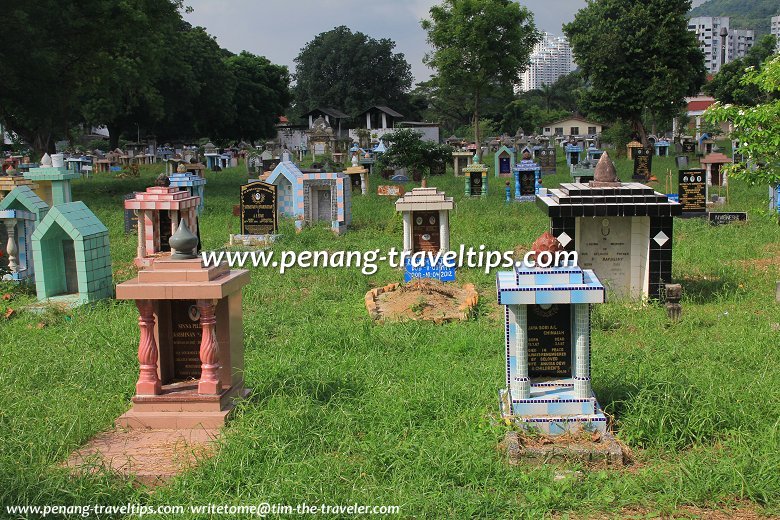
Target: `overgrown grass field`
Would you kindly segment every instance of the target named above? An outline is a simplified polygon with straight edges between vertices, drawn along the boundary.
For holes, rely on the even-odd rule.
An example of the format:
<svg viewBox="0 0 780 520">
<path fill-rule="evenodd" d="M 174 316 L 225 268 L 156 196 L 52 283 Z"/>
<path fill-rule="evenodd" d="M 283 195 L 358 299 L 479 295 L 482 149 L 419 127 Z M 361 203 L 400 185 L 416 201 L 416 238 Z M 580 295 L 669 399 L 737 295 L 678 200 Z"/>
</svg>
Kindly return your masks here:
<svg viewBox="0 0 780 520">
<path fill-rule="evenodd" d="M 59 466 L 70 453 L 105 429 L 128 408 L 137 376 L 137 311 L 132 302 L 106 301 L 68 313 L 31 314 L 21 309 L 34 298 L 17 292 L 7 305 L 18 313 L 0 324 L 0 504 L 197 504 L 306 503 L 400 505 L 402 518 L 511 518 L 672 513 L 686 507 L 780 513 L 780 306 L 774 299 L 775 281 L 780 278 L 780 226 L 766 212 L 767 189 L 731 180 L 729 210 L 749 211 L 748 224 L 712 227 L 701 219 L 675 220 L 673 277 L 684 286 L 683 320 L 670 324 L 662 305 L 615 301 L 594 307 L 592 345 L 592 388 L 612 418 L 616 435 L 634 451 L 636 462 L 623 470 L 607 469 L 508 466 L 497 447 L 508 427 L 499 422 L 497 391 L 503 384 L 503 323 L 496 304 L 494 273 L 460 269 L 458 283 L 474 282 L 481 293 L 477 316 L 470 321 L 440 325 L 414 322 L 376 325 L 369 320 L 362 298 L 369 289 L 402 279 L 402 272 L 383 265 L 372 277 L 355 269 L 292 269 L 282 275 L 271 269 L 253 269 L 243 298 L 247 385 L 254 390 L 225 430 L 218 454 L 153 493 L 106 474 L 75 478 Z M 532 203 L 504 203 L 504 180 L 491 177 L 489 198 L 464 200 L 464 180 L 449 175 L 428 180 L 457 201 L 451 216 L 451 243 L 504 251 L 531 244 L 548 226 L 548 218 Z M 390 198 L 376 196 L 377 178 L 371 178 L 371 195 L 354 197 L 351 231 L 337 238 L 322 226 L 296 234 L 290 221 L 282 222 L 277 250 L 353 250 L 401 248 L 402 222 Z M 109 228 L 116 283 L 131 277 L 137 237 L 123 233 L 122 195 L 149 186 L 162 167 L 143 167 L 141 179 L 96 178 L 74 182 L 74 200 L 83 200 Z M 222 248 L 240 225 L 231 211 L 247 173 L 238 168 L 207 175 L 206 208 L 200 220 L 205 250 Z M 665 171 L 674 169 L 674 158 L 655 158 L 653 168 L 663 192 Z M 543 178 L 548 188 L 570 179 L 562 161 L 557 175 Z M 616 160 L 622 179 L 631 178 L 630 162 Z"/>
</svg>

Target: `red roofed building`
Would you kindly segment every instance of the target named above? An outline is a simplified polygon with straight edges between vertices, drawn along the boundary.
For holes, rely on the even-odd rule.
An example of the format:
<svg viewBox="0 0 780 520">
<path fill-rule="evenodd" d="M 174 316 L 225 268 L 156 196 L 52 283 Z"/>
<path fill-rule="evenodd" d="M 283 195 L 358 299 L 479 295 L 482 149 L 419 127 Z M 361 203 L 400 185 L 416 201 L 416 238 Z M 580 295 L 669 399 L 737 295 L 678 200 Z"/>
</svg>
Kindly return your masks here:
<svg viewBox="0 0 780 520">
<path fill-rule="evenodd" d="M 685 98 L 687 104 L 686 113 L 689 118 L 688 131 L 695 132 L 695 136 L 698 141 L 701 135 L 700 129 L 702 124 L 702 116 L 708 107 L 716 102 L 714 97 L 702 95 Z M 722 133 L 728 133 L 729 129 L 728 124 L 723 123 L 721 126 Z M 676 124 L 677 122 L 675 118 L 674 123 L 675 127 L 673 131 L 674 135 L 678 135 Z"/>
<path fill-rule="evenodd" d="M 708 96 L 699 96 L 692 98 L 686 98 L 687 104 L 687 111 L 690 116 L 696 115 L 700 115 L 711 105 L 715 102 L 715 98 Z"/>
</svg>

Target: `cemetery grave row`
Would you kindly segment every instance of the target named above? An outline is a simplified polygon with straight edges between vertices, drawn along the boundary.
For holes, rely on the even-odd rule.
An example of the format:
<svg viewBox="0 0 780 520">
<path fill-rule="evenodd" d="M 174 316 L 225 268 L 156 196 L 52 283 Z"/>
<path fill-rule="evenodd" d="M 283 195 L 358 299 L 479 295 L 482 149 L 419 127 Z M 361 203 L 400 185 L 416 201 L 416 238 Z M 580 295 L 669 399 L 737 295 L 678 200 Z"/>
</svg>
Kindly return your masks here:
<svg viewBox="0 0 780 520">
<path fill-rule="evenodd" d="M 589 183 L 567 183 L 540 193 L 541 167 L 528 149 L 512 167 L 516 189 L 507 189 L 507 200 L 534 201 L 550 217 L 550 231 L 532 246 L 541 250 L 577 250 L 580 266 L 558 265 L 548 269 L 522 267 L 497 274 L 498 303 L 505 308 L 506 387 L 502 392 L 502 415 L 523 427 L 534 428 L 553 435 L 587 430 L 606 433 L 606 418 L 590 387 L 590 304 L 605 302 L 605 294 L 634 299 L 662 299 L 664 286 L 671 282 L 673 216 L 707 213 L 706 191 L 713 178 L 722 183 L 713 168 L 680 171 L 680 203 L 638 182 L 620 183 L 608 153 L 593 151 L 598 160 Z M 135 300 L 140 315 L 139 376 L 131 409 L 116 421 L 122 428 L 221 428 L 238 399 L 248 395 L 244 387 L 241 288 L 249 282 L 248 271 L 204 266 L 198 257 L 198 216 L 203 209 L 204 179 L 181 170 L 170 177 L 168 186 L 152 186 L 125 201 L 125 209 L 137 213 L 138 248 L 135 264 L 144 269 L 133 279 L 116 286 L 116 298 Z M 6 236 L 25 246 L 15 261 L 22 264 L 31 256 L 63 259 L 57 272 L 41 267 L 40 299 L 78 293 L 82 303 L 111 296 L 112 288 L 107 231 L 82 203 L 70 202 L 70 176 L 44 158 L 41 168 L 31 170 L 26 183 L 13 188 L 0 205 L 0 218 L 16 220 Z M 366 194 L 370 175 L 353 160 L 352 172 L 334 173 L 301 169 L 285 154 L 265 180 L 253 179 L 240 187 L 239 208 L 241 232 L 234 240 L 247 245 L 267 244 L 277 235 L 279 216 L 294 217 L 297 230 L 324 220 L 335 234 L 345 233 L 349 225 L 352 193 Z M 435 188 L 416 188 L 404 194 L 402 186 L 395 207 L 403 219 L 403 247 L 405 251 L 449 251 L 451 198 Z M 463 167 L 466 196 L 488 196 L 488 167 L 475 160 Z M 650 157 L 644 149 L 634 149 L 634 158 L 648 158 L 643 171 L 650 172 Z M 51 203 L 36 195 L 33 186 Z M 35 261 L 35 278 L 38 285 L 38 265 Z M 249 243 L 246 237 L 261 238 Z"/>
</svg>

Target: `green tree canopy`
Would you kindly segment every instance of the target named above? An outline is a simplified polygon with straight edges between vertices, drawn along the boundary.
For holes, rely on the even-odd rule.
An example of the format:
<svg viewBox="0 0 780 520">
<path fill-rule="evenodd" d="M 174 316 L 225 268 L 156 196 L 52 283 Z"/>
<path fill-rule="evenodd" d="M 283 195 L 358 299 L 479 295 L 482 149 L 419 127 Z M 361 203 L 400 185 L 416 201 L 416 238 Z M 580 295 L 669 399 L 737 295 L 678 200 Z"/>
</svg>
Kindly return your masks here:
<svg viewBox="0 0 780 520">
<path fill-rule="evenodd" d="M 503 131 L 512 134 L 521 129 L 526 133 L 539 132 L 544 124 L 566 117 L 576 112 L 582 114 L 580 99 L 586 85 L 579 71 L 575 71 L 559 78 L 554 83 L 522 93 L 504 107 L 502 114 L 501 127 Z"/>
<path fill-rule="evenodd" d="M 758 67 L 769 57 L 775 53 L 777 38 L 773 35 L 765 35 L 757 41 L 755 45 L 748 50 L 745 57 L 730 62 L 723 65 L 718 73 L 703 88 L 704 92 L 724 103 L 734 103 L 742 105 L 753 105 L 762 101 L 767 93 L 762 93 L 756 85 L 752 83 L 745 84 L 742 80 L 746 69 L 750 67 Z"/>
<path fill-rule="evenodd" d="M 96 0 L 42 0 L 33 2 L 13 2 L 4 4 L 3 22 L 13 29 L 13 37 L 6 38 L 0 49 L 0 117 L 7 127 L 39 151 L 54 151 L 54 141 L 68 134 L 70 128 L 81 122 L 80 100 L 85 84 L 89 86 L 114 66 L 106 42 L 112 42 L 112 46 L 122 47 L 122 42 L 131 37 L 123 27 L 137 28 L 132 21 L 142 16 L 142 1 Z M 95 20 L 116 20 L 124 16 L 132 18 L 128 24 L 95 23 Z"/>
<path fill-rule="evenodd" d="M 696 94 L 705 80 L 704 56 L 700 50 L 694 34 L 687 29 L 687 13 L 691 6 L 690 0 L 593 0 L 578 12 L 571 23 L 564 25 L 564 31 L 573 48 L 576 61 L 589 85 L 583 92 L 583 109 L 607 122 L 622 120 L 629 122 L 646 145 L 647 138 L 642 115 L 648 112 L 657 120 L 670 120 L 679 113 L 686 96 Z"/>
<path fill-rule="evenodd" d="M 175 56 L 171 54 L 169 44 L 180 26 L 179 2 L 148 0 L 135 0 L 128 2 L 117 2 L 111 15 L 123 21 L 112 33 L 113 45 L 101 45 L 94 59 L 102 63 L 101 69 L 83 79 L 82 87 L 78 91 L 81 116 L 87 121 L 108 126 L 111 137 L 112 148 L 117 146 L 119 134 L 133 129 L 133 133 L 142 126 L 146 127 L 163 117 L 163 99 L 155 83 L 166 73 L 165 64 L 173 62 Z"/>
<path fill-rule="evenodd" d="M 464 104 L 462 90 L 441 80 L 437 75 L 427 81 L 419 83 L 411 94 L 412 102 L 418 99 L 425 101 L 424 109 L 419 111 L 423 120 L 435 121 L 441 124 L 444 132 L 449 133 L 456 132 L 461 138 L 473 134 L 473 126 L 467 133 L 461 133 L 464 126 L 473 124 L 473 110 L 472 106 Z M 501 84 L 497 82 L 487 82 L 482 97 L 480 113 L 482 120 L 489 119 L 497 123 L 501 121 L 506 105 L 513 100 L 512 84 Z"/>
<path fill-rule="evenodd" d="M 426 56 L 425 62 L 435 69 L 438 87 L 454 95 L 459 95 L 461 103 L 470 107 L 476 143 L 480 142 L 479 122 L 486 92 L 490 91 L 492 85 L 512 86 L 527 65 L 530 53 L 539 36 L 533 21 L 533 16 L 528 9 L 511 0 L 444 0 L 442 4 L 432 7 L 429 12 L 431 18 L 422 21 L 422 27 L 427 31 L 429 43 L 433 46 L 433 52 Z"/>
<path fill-rule="evenodd" d="M 353 32 L 345 26 L 339 26 L 329 31 L 321 33 L 303 47 L 295 59 L 296 67 L 294 75 L 296 82 L 293 92 L 297 112 L 301 114 L 320 106 L 337 108 L 353 116 L 374 105 L 386 105 L 403 112 L 407 107 L 407 95 L 412 83 L 411 68 L 402 53 L 394 53 L 395 42 L 389 39 L 374 39 L 360 32 Z"/>
<path fill-rule="evenodd" d="M 559 120 L 571 115 L 571 111 L 565 110 L 554 106 L 552 109 L 545 109 L 543 105 L 532 99 L 521 97 L 508 104 L 505 108 L 501 125 L 502 130 L 509 134 L 515 134 L 518 130 L 522 130 L 526 134 L 532 134 L 540 132 L 543 125 L 552 121 Z"/>
<path fill-rule="evenodd" d="M 268 59 L 245 52 L 227 59 L 227 67 L 236 79 L 236 86 L 234 101 L 237 110 L 236 122 L 233 126 L 232 137 L 247 139 L 253 141 L 260 138 L 273 136 L 276 131 L 274 126 L 289 104 L 291 99 L 289 88 L 290 77 L 286 67 L 272 64 Z"/>
<path fill-rule="evenodd" d="M 729 173 L 755 184 L 780 184 L 780 54 L 766 62 L 762 68 L 749 70 L 742 79 L 742 84 L 756 86 L 762 93 L 774 95 L 774 99 L 754 106 L 741 106 L 717 102 L 705 112 L 705 119 L 712 124 L 731 122 L 733 126 L 731 137 L 739 142 L 739 151 L 750 165 L 739 163 L 726 166 Z"/>
<path fill-rule="evenodd" d="M 14 36 L 0 47 L 0 120 L 38 152 L 54 151 L 54 141 L 69 136 L 70 129 L 80 126 L 107 125 L 111 136 L 111 147 L 116 147 L 120 135 L 156 135 L 158 140 L 189 139 L 205 136 L 233 140 L 269 137 L 275 134 L 274 124 L 289 102 L 289 76 L 285 67 L 273 65 L 264 58 L 245 53 L 235 56 L 224 49 L 201 27 L 193 27 L 181 18 L 182 0 L 41 0 L 33 2 L 18 2 L 4 11 L 5 21 L 16 27 Z M 120 23 L 96 23 L 95 20 L 116 20 Z"/>
<path fill-rule="evenodd" d="M 451 157 L 452 150 L 449 146 L 422 140 L 420 133 L 411 129 L 398 129 L 392 133 L 384 135 L 382 139 L 388 144 L 388 151 L 381 155 L 376 168 L 380 171 L 387 167 L 406 168 L 416 179 L 421 176 L 426 176 L 433 171 L 439 171 L 443 173 L 447 163 Z"/>
</svg>

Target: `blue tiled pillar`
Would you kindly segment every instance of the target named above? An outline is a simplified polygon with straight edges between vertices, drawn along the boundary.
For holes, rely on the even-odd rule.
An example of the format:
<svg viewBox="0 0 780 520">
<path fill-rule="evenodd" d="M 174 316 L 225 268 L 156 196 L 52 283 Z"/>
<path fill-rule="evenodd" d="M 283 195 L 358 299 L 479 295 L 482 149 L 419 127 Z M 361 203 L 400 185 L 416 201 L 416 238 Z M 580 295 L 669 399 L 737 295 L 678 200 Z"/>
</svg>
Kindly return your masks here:
<svg viewBox="0 0 780 520">
<path fill-rule="evenodd" d="M 574 304 L 574 313 L 575 353 L 574 388 L 576 398 L 581 399 L 590 398 L 592 394 L 590 382 L 590 356 L 589 349 L 590 347 L 589 304 Z"/>
<path fill-rule="evenodd" d="M 516 327 L 516 336 L 515 340 L 516 348 L 516 364 L 517 368 L 516 383 L 516 388 L 517 396 L 514 390 L 511 397 L 519 399 L 530 399 L 530 383 L 528 367 L 528 343 L 527 320 L 527 305 L 515 305 Z"/>
</svg>

